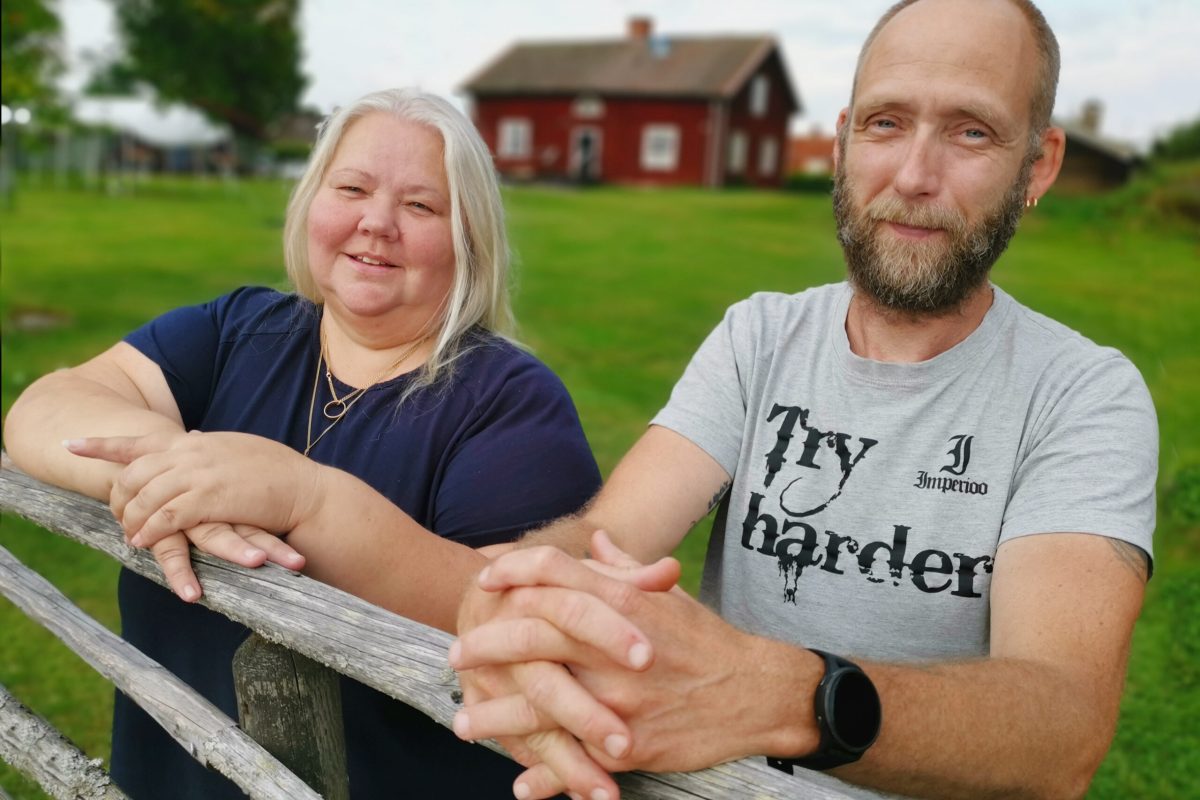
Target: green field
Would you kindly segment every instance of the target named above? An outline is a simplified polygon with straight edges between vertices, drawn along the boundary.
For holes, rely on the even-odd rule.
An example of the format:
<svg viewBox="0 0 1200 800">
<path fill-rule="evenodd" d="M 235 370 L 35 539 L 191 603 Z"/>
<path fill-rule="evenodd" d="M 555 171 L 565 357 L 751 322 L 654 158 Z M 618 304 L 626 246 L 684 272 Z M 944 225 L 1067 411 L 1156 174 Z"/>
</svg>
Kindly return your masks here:
<svg viewBox="0 0 1200 800">
<path fill-rule="evenodd" d="M 1019 300 L 1129 355 L 1140 367 L 1156 400 L 1161 428 L 1160 518 L 1156 541 L 1156 569 L 1136 638 L 1118 738 L 1089 795 L 1093 798 L 1191 797 L 1200 765 L 1200 447 L 1200 229 L 1174 210 L 1200 207 L 1200 169 L 1193 166 L 1102 198 L 1047 198 L 1029 219 L 993 277 Z M 839 279 L 842 269 L 827 198 L 817 195 L 685 190 L 659 191 L 514 188 L 506 193 L 518 266 L 516 288 L 522 339 L 563 378 L 577 403 L 601 467 L 607 473 L 664 401 L 691 353 L 731 303 L 757 290 L 793 291 Z M 100 352 L 137 324 L 173 306 L 207 299 L 244 283 L 283 286 L 279 241 L 286 187 L 276 183 L 152 182 L 118 195 L 22 187 L 14 209 L 0 213 L 0 317 L 3 321 L 3 408 L 36 376 Z M 111 686 L 6 601 L 0 598 L 0 682 L 94 756 L 107 757 Z M 87 612 L 116 630 L 115 563 L 78 545 L 5 517 L 0 543 L 57 585 Z M 695 588 L 706 536 L 703 523 L 681 548 L 689 588 Z M 13 798 L 40 797 L 29 783 L 0 763 L 0 784 Z"/>
</svg>

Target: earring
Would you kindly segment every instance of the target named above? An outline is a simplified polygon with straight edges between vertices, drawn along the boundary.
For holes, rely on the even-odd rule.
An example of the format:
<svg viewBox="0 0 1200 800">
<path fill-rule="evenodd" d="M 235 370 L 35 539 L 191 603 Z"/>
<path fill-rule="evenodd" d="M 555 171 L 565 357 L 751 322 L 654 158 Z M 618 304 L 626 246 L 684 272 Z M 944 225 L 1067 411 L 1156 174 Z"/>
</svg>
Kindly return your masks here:
<svg viewBox="0 0 1200 800">
<path fill-rule="evenodd" d="M 1037 207 L 1039 198 L 1035 197 L 1027 198 L 1025 203 L 1025 207 L 1028 208 L 1032 207 L 1035 208 Z"/>
</svg>

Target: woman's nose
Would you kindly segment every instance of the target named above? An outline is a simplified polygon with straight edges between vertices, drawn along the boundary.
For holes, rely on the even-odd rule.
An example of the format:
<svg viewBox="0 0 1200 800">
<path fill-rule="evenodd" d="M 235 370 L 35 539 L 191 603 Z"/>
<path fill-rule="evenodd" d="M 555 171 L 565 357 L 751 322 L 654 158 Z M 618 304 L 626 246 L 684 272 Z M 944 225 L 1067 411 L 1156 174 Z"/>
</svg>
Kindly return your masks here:
<svg viewBox="0 0 1200 800">
<path fill-rule="evenodd" d="M 398 238 L 400 234 L 395 207 L 390 204 L 382 202 L 372 202 L 367 204 L 363 211 L 358 227 L 359 232 L 371 238 L 393 239 Z"/>
</svg>

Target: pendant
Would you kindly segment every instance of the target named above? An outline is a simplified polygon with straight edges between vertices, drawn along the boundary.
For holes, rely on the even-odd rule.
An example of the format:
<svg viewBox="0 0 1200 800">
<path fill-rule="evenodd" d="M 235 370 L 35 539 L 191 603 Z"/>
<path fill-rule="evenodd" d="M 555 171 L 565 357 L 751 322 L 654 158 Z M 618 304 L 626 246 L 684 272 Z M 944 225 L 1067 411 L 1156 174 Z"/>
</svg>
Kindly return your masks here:
<svg viewBox="0 0 1200 800">
<path fill-rule="evenodd" d="M 338 399 L 336 398 L 327 402 L 323 407 L 323 413 L 326 418 L 335 421 L 340 419 L 348 410 L 348 406 L 344 399 Z"/>
</svg>

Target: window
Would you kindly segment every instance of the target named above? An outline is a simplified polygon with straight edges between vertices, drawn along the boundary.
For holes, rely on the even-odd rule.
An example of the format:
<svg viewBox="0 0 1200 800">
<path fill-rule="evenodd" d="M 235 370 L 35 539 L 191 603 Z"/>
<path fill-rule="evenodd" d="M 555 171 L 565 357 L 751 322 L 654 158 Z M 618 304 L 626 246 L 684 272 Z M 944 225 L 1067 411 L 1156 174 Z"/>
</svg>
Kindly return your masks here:
<svg viewBox="0 0 1200 800">
<path fill-rule="evenodd" d="M 758 75 L 751 81 L 749 104 L 751 116 L 760 117 L 765 115 L 768 109 L 769 91 L 769 81 L 767 75 Z"/>
<path fill-rule="evenodd" d="M 498 135 L 497 156 L 504 158 L 529 158 L 532 152 L 532 122 L 526 118 L 500 118 L 498 128 Z"/>
<path fill-rule="evenodd" d="M 734 130 L 731 135 L 729 142 L 728 163 L 728 170 L 731 174 L 738 175 L 744 173 L 746 167 L 748 146 L 747 137 L 744 131 Z"/>
<path fill-rule="evenodd" d="M 679 129 L 677 125 L 659 124 L 646 125 L 643 130 L 641 146 L 641 169 L 648 171 L 673 171 L 678 167 L 679 153 Z"/>
<path fill-rule="evenodd" d="M 778 170 L 778 145 L 775 139 L 768 137 L 763 139 L 760 145 L 758 156 L 758 167 L 759 175 L 763 177 L 772 177 L 776 175 Z"/>
<path fill-rule="evenodd" d="M 603 100 L 599 97 L 594 95 L 586 95 L 576 98 L 572 105 L 572 112 L 573 116 L 579 119 L 593 119 L 601 117 L 604 115 L 605 108 Z"/>
</svg>

